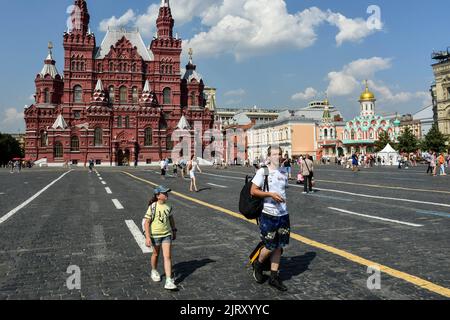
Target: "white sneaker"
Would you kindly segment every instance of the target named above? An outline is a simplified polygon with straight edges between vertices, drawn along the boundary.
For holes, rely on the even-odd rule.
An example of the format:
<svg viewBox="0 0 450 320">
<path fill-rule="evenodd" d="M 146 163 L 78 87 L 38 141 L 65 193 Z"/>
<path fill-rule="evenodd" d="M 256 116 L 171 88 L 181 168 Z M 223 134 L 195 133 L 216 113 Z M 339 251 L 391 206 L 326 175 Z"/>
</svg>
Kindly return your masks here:
<svg viewBox="0 0 450 320">
<path fill-rule="evenodd" d="M 161 277 L 157 270 L 152 270 L 151 273 L 151 279 L 155 282 L 159 282 L 161 281 Z"/>
<path fill-rule="evenodd" d="M 170 290 L 175 290 L 177 289 L 177 285 L 176 287 L 174 279 L 170 278 L 167 278 L 166 280 L 165 289 Z"/>
</svg>

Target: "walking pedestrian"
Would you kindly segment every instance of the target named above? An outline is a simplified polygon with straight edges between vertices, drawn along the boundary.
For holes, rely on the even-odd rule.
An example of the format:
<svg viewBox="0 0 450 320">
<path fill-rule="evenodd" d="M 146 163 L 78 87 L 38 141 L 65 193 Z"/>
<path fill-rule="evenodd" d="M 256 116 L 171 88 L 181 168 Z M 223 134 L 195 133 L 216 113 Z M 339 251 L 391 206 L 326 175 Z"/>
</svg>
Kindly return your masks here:
<svg viewBox="0 0 450 320">
<path fill-rule="evenodd" d="M 352 157 L 352 171 L 355 172 L 359 171 L 358 165 L 359 165 L 358 155 L 357 154 L 353 154 Z"/>
<path fill-rule="evenodd" d="M 291 176 L 292 171 L 291 160 L 287 154 L 286 155 L 284 159 L 283 164 L 284 167 L 286 172 L 287 172 L 288 180 L 291 180 L 292 178 L 292 174 Z"/>
<path fill-rule="evenodd" d="M 199 166 L 197 161 L 195 161 L 195 156 L 194 154 L 191 158 L 191 159 L 188 164 L 188 170 L 191 181 L 190 186 L 190 192 L 193 192 L 193 189 L 195 189 L 195 192 L 199 192 L 197 186 L 196 176 L 196 172 L 199 171 L 201 174 L 202 172 L 202 171 Z"/>
<path fill-rule="evenodd" d="M 160 163 L 161 175 L 162 179 L 165 179 L 167 169 L 166 164 L 166 163 L 165 159 L 161 159 Z"/>
<path fill-rule="evenodd" d="M 94 161 L 95 160 L 91 159 L 89 161 L 89 173 L 93 173 L 94 167 L 95 163 L 94 165 Z"/>
<path fill-rule="evenodd" d="M 302 162 L 301 169 L 302 175 L 304 179 L 304 190 L 303 194 L 313 193 L 313 187 L 312 182 L 314 169 L 313 164 L 313 162 L 308 154 L 307 155 L 306 153 L 305 158 Z"/>
<path fill-rule="evenodd" d="M 264 192 L 265 171 L 262 167 L 257 173 L 252 181 L 251 195 L 254 197 L 264 199 L 264 208 L 262 214 L 258 219 L 260 229 L 261 239 L 264 245 L 258 258 L 253 264 L 253 276 L 258 284 L 263 284 L 266 278 L 263 273 L 264 269 L 264 262 L 270 259 L 270 269 L 271 273 L 269 281 L 269 285 L 281 291 L 287 291 L 288 289 L 283 283 L 279 275 L 280 264 L 283 248 L 289 244 L 290 236 L 290 221 L 286 203 L 286 188 L 288 184 L 285 169 L 281 166 L 282 156 L 282 151 L 269 147 L 268 152 L 270 162 L 268 166 L 269 170 L 268 185 L 269 183 L 269 192 Z"/>
<path fill-rule="evenodd" d="M 435 152 L 432 152 L 430 163 L 430 165 L 432 169 L 432 175 L 435 176 L 437 175 L 436 169 L 436 165 L 437 157 Z"/>
<path fill-rule="evenodd" d="M 437 161 L 439 166 L 440 172 L 439 170 L 440 175 L 446 176 L 445 169 L 445 158 L 443 153 L 441 153 L 437 159 Z"/>
<path fill-rule="evenodd" d="M 432 157 L 432 151 L 431 151 L 427 153 L 426 152 L 425 158 L 427 165 L 428 165 L 426 174 L 432 174 L 433 170 L 433 169 L 431 165 Z"/>
<path fill-rule="evenodd" d="M 171 206 L 168 203 L 169 194 L 171 190 L 162 186 L 158 186 L 154 191 L 153 197 L 149 203 L 149 207 L 145 216 L 145 220 L 144 224 L 145 228 L 146 242 L 147 247 L 153 247 L 153 253 L 151 259 L 151 279 L 155 282 L 161 282 L 161 276 L 157 270 L 161 247 L 163 252 L 164 262 L 164 267 L 166 279 L 165 285 L 165 289 L 170 290 L 176 290 L 177 288 L 172 272 L 172 242 L 176 240 L 177 229 L 176 228 Z"/>
</svg>

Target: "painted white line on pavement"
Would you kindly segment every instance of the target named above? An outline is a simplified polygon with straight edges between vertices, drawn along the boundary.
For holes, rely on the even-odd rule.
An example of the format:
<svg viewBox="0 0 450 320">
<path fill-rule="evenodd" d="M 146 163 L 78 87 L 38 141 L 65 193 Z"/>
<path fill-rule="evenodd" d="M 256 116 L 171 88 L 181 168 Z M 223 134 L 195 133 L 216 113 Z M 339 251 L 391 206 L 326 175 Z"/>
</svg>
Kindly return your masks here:
<svg viewBox="0 0 450 320">
<path fill-rule="evenodd" d="M 112 192 L 110 188 L 108 187 L 105 188 L 105 189 L 107 193 L 108 194 L 112 194 Z"/>
<path fill-rule="evenodd" d="M 6 194 L 2 192 L 1 194 L 0 192 L 0 195 L 4 195 Z"/>
<path fill-rule="evenodd" d="M 346 210 L 330 207 L 328 209 L 344 213 L 354 215 L 368 218 L 373 219 L 389 222 L 415 227 L 423 227 L 423 225 L 415 224 L 401 221 L 384 218 L 380 217 L 361 214 L 354 212 Z"/>
<path fill-rule="evenodd" d="M 112 199 L 112 201 L 117 209 L 119 210 L 123 210 L 124 208 L 120 202 L 118 202 L 120 201 L 116 199 Z"/>
<path fill-rule="evenodd" d="M 130 220 L 125 221 L 125 222 L 130 231 L 137 243 L 140 248 L 144 254 L 152 253 L 153 249 L 146 246 L 145 242 L 146 242 L 145 238 L 143 234 L 137 225 L 131 220 Z"/>
<path fill-rule="evenodd" d="M 360 197 L 377 199 L 392 200 L 392 201 L 405 202 L 423 204 L 434 206 L 449 207 L 450 209 L 450 204 L 423 201 L 400 198 L 397 198 L 378 196 L 363 194 L 349 192 L 345 191 L 330 189 L 318 188 L 314 188 L 319 191 L 336 193 L 345 194 Z M 208 175 L 217 177 L 222 178 L 243 180 L 243 178 L 233 177 L 220 175 L 210 174 L 204 173 L 204 175 Z M 303 188 L 305 187 L 294 184 L 289 184 L 290 187 Z"/>
<path fill-rule="evenodd" d="M 101 181 L 102 184 L 105 185 L 107 184 L 105 181 Z"/>
<path fill-rule="evenodd" d="M 217 187 L 222 188 L 229 188 L 226 186 L 224 186 L 211 183 L 207 183 L 208 185 Z"/>
<path fill-rule="evenodd" d="M 0 224 L 4 223 L 6 221 L 23 208 L 25 207 L 53 185 L 64 177 L 64 176 L 73 171 L 74 170 L 71 170 L 63 174 L 58 178 L 45 187 L 40 191 L 23 203 L 2 217 L 0 219 Z"/>
<path fill-rule="evenodd" d="M 102 181 L 104 179 L 100 177 L 98 178 Z"/>
</svg>

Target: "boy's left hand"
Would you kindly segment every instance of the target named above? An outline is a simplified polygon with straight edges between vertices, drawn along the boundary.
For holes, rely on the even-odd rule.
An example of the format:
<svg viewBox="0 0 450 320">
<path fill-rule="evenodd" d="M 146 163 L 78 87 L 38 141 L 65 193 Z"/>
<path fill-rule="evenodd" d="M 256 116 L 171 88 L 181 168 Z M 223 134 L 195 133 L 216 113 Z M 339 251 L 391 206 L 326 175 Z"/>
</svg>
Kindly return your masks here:
<svg viewBox="0 0 450 320">
<path fill-rule="evenodd" d="M 175 231 L 173 231 L 173 233 L 172 240 L 175 241 L 176 240 L 176 236 L 177 232 Z"/>
</svg>

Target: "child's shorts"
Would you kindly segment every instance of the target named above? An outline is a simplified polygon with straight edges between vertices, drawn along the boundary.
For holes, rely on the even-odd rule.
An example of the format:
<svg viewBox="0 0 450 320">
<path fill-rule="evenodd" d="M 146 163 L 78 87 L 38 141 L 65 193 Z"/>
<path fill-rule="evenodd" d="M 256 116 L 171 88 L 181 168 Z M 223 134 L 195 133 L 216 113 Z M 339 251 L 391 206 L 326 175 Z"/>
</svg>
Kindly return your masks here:
<svg viewBox="0 0 450 320">
<path fill-rule="evenodd" d="M 158 238 L 153 238 L 152 236 L 151 241 L 153 246 L 160 246 L 164 243 L 172 243 L 172 236 L 166 236 L 168 237 Z"/>
</svg>

